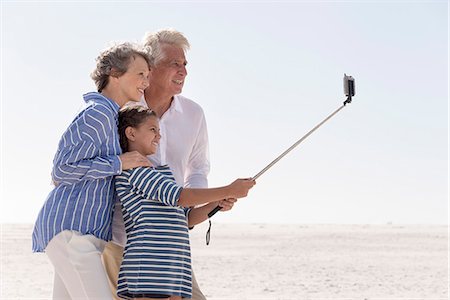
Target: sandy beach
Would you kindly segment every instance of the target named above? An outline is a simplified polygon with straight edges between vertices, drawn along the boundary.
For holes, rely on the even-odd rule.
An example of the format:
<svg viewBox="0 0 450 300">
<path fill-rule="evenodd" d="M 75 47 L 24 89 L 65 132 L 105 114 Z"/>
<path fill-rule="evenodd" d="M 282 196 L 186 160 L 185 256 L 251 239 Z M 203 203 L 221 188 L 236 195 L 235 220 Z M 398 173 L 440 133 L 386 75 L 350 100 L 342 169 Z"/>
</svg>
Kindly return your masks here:
<svg viewBox="0 0 450 300">
<path fill-rule="evenodd" d="M 449 299 L 448 262 L 448 226 L 403 225 L 323 225 L 221 224 L 213 223 L 210 246 L 205 245 L 206 225 L 197 226 L 191 233 L 194 271 L 203 291 L 209 300 L 242 299 L 254 300 L 277 299 L 358 299 L 364 300 L 387 299 Z M 31 224 L 3 224 L 1 246 L 1 299 L 49 299 L 51 294 L 53 270 L 45 254 L 31 254 Z"/>
</svg>

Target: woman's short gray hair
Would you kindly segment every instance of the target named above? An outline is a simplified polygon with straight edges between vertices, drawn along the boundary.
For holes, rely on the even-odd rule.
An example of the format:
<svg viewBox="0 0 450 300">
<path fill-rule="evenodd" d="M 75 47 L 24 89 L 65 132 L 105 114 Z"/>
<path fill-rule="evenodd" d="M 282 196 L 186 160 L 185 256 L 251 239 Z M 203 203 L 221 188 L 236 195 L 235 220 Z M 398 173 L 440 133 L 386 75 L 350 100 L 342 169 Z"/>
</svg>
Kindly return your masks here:
<svg viewBox="0 0 450 300">
<path fill-rule="evenodd" d="M 150 48 L 149 50 L 149 54 L 155 66 L 163 59 L 164 59 L 165 55 L 162 49 L 162 45 L 169 45 L 181 48 L 185 51 L 189 50 L 190 45 L 186 37 L 180 32 L 174 29 L 162 29 L 152 33 L 149 32 L 144 36 L 143 43 L 146 48 Z"/>
<path fill-rule="evenodd" d="M 118 77 L 122 75 L 127 71 L 132 58 L 136 58 L 136 56 L 140 56 L 145 59 L 150 69 L 151 63 L 151 59 L 147 50 L 137 44 L 127 42 L 116 44 L 102 51 L 96 60 L 96 67 L 91 74 L 91 77 L 94 81 L 97 87 L 98 92 L 100 92 L 107 86 L 108 82 L 109 76 L 113 76 Z"/>
</svg>

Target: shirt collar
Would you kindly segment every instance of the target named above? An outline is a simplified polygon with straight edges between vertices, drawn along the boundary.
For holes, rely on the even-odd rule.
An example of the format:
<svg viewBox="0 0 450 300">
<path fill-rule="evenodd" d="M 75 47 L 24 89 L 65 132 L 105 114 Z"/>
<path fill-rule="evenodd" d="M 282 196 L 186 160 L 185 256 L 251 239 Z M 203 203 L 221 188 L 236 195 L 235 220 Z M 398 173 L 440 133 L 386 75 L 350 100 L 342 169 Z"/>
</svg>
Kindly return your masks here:
<svg viewBox="0 0 450 300">
<path fill-rule="evenodd" d="M 97 92 L 90 92 L 83 95 L 83 97 L 84 100 L 87 104 L 90 100 L 91 101 L 99 103 L 104 103 L 111 107 L 114 111 L 118 112 L 120 108 L 120 106 L 114 101 Z"/>
<path fill-rule="evenodd" d="M 170 106 L 168 110 L 174 110 L 177 112 L 182 113 L 183 111 L 182 105 L 178 95 L 176 95 L 174 96 Z M 144 96 L 142 96 L 140 101 L 138 105 L 141 105 L 147 108 L 148 108 L 148 106 L 145 100 Z M 132 104 L 136 105 L 135 103 Z"/>
<path fill-rule="evenodd" d="M 180 113 L 184 112 L 183 111 L 182 106 L 180 102 L 179 96 L 177 95 L 176 95 L 173 97 L 173 101 L 172 101 L 170 109 L 172 109 L 172 108 L 176 111 Z"/>
</svg>

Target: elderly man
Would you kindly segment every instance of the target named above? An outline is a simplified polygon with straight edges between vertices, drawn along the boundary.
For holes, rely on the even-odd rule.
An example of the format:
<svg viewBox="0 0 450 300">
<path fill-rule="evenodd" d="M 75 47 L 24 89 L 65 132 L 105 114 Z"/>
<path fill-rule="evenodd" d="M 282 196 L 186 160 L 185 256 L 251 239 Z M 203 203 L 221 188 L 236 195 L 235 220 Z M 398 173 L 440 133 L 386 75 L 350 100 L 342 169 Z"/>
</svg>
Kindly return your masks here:
<svg viewBox="0 0 450 300">
<path fill-rule="evenodd" d="M 170 29 L 165 29 L 147 35 L 144 39 L 144 44 L 151 49 L 151 54 L 153 61 L 152 75 L 150 81 L 150 86 L 145 91 L 145 100 L 141 104 L 150 108 L 157 113 L 160 120 L 161 139 L 157 153 L 149 157 L 153 165 L 161 165 L 168 164 L 172 170 L 177 183 L 185 187 L 196 188 L 205 188 L 208 184 L 207 177 L 210 168 L 208 146 L 208 137 L 206 123 L 202 108 L 191 100 L 180 95 L 187 75 L 185 53 L 189 48 L 189 42 L 180 32 Z M 116 295 L 117 279 L 126 238 L 122 215 L 120 207 L 120 203 L 116 203 L 113 225 L 113 241 L 108 243 L 103 254 L 103 261 L 108 274 L 113 294 Z M 223 201 L 204 206 L 201 219 L 219 203 L 226 210 L 231 208 L 234 202 L 231 198 L 230 201 Z M 193 275 L 193 282 L 192 300 L 206 300 L 200 289 Z M 194 217 L 198 220 L 199 216 L 189 216 L 189 218 Z"/>
</svg>

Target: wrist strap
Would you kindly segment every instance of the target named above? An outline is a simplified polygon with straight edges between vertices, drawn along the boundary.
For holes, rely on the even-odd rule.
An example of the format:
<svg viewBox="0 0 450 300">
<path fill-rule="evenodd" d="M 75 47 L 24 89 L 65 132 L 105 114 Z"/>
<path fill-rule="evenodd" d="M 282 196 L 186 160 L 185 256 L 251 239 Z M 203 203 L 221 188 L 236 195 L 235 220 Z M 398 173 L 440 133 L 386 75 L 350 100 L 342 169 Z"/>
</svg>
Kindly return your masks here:
<svg viewBox="0 0 450 300">
<path fill-rule="evenodd" d="M 209 245 L 210 241 L 211 228 L 211 224 L 212 224 L 210 219 L 208 219 L 209 223 L 209 225 L 208 229 L 206 233 L 206 245 Z"/>
</svg>

